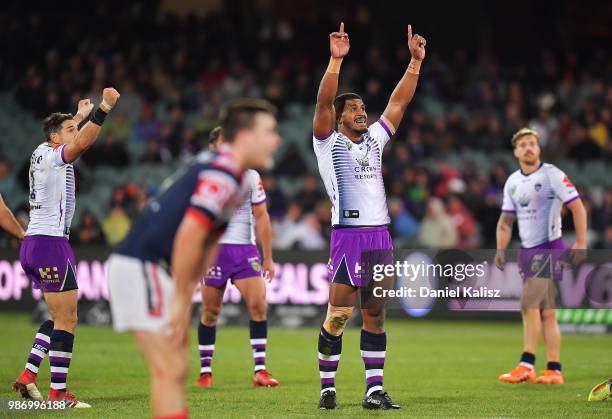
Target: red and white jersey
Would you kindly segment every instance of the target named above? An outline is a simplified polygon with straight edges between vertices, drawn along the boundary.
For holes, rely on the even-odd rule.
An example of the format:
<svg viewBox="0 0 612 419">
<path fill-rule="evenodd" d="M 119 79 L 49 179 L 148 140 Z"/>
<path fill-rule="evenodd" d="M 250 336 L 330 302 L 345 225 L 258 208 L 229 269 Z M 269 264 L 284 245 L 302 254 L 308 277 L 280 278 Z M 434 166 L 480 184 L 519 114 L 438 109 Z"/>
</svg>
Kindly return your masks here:
<svg viewBox="0 0 612 419">
<path fill-rule="evenodd" d="M 562 235 L 561 226 L 561 210 L 564 205 L 580 197 L 577 190 L 563 171 L 551 164 L 542 164 L 539 169 L 527 176 L 519 170 L 510 175 L 504 186 L 502 211 L 516 213 L 521 244 L 525 248 L 530 248 L 551 241 L 559 239 Z"/>
<path fill-rule="evenodd" d="M 247 196 L 242 205 L 235 211 L 230 220 L 225 232 L 218 242 L 221 244 L 256 244 L 254 226 L 253 206 L 264 204 L 266 200 L 266 196 L 261 178 L 257 171 L 250 169 L 245 172 L 243 179 L 243 183 L 249 191 Z"/>
<path fill-rule="evenodd" d="M 334 130 L 322 138 L 313 137 L 313 146 L 318 163 L 319 171 L 332 204 L 332 225 L 355 226 L 378 226 L 390 223 L 382 174 L 382 150 L 393 134 L 382 118 L 368 127 L 368 131 L 364 133 L 359 141 L 354 142 L 342 134 Z"/>
<path fill-rule="evenodd" d="M 54 148 L 46 142 L 39 145 L 33 153 L 30 160 L 29 179 L 29 204 L 30 208 L 29 223 L 26 233 L 27 236 L 35 235 L 62 236 L 68 237 L 72 219 L 75 211 L 75 179 L 73 165 L 64 160 L 64 144 Z"/>
</svg>

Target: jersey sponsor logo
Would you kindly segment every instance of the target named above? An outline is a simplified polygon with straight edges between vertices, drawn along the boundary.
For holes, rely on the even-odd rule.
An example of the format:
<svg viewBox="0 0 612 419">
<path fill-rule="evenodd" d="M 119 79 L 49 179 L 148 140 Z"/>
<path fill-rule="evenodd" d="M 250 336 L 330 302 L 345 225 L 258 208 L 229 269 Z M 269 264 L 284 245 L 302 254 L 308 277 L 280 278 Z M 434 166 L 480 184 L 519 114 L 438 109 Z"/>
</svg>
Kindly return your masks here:
<svg viewBox="0 0 612 419">
<path fill-rule="evenodd" d="M 264 188 L 263 187 L 263 182 L 261 178 L 260 177 L 257 188 L 258 192 L 263 192 Z"/>
<path fill-rule="evenodd" d="M 530 199 L 528 195 L 522 195 L 518 200 L 520 206 L 523 207 L 523 208 L 528 206 L 530 202 Z"/>
<path fill-rule="evenodd" d="M 343 210 L 343 217 L 346 218 L 359 218 L 359 210 L 351 210 L 345 209 L 347 210 Z"/>
<path fill-rule="evenodd" d="M 574 188 L 574 186 L 572 182 L 570 180 L 566 174 L 562 181 L 567 188 Z"/>
<path fill-rule="evenodd" d="M 206 172 L 200 175 L 194 194 L 192 195 L 191 202 L 194 205 L 206 208 L 215 212 L 220 213 L 226 203 L 231 197 L 234 191 L 234 186 L 233 181 L 228 175 L 217 172 Z"/>
<path fill-rule="evenodd" d="M 541 190 L 542 186 L 542 184 L 540 183 L 536 183 L 534 186 L 535 191 L 538 192 Z"/>
</svg>

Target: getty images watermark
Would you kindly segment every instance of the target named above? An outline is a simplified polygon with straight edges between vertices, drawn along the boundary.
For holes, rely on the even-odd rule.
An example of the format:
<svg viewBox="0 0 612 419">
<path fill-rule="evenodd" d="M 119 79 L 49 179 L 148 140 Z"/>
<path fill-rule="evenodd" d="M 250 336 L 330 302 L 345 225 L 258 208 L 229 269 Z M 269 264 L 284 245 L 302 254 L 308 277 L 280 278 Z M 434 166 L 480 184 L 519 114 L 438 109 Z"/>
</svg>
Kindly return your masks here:
<svg viewBox="0 0 612 419">
<path fill-rule="evenodd" d="M 413 282 L 423 277 L 439 278 L 443 277 L 452 278 L 457 282 L 462 282 L 469 278 L 485 278 L 487 261 L 475 264 L 468 263 L 446 264 L 421 262 L 417 263 L 407 260 L 397 261 L 393 264 L 373 264 L 372 278 L 374 282 L 381 282 L 387 277 L 401 278 Z M 410 297 L 463 298 L 501 298 L 501 289 L 491 289 L 485 286 L 475 287 L 471 286 L 463 287 L 446 287 L 435 289 L 428 285 L 414 288 L 405 286 L 394 289 L 386 289 L 382 286 L 374 286 L 372 291 L 375 297 L 399 297 L 403 298 Z"/>
<path fill-rule="evenodd" d="M 411 307 L 430 306 L 433 299 L 448 299 L 450 308 L 458 310 L 515 310 L 521 308 L 541 308 L 543 304 L 558 308 L 612 308 L 612 250 L 599 250 L 579 251 L 544 249 L 515 249 L 506 251 L 502 263 L 495 261 L 496 250 L 487 249 L 467 250 L 450 249 L 444 250 L 429 249 L 425 250 L 402 249 L 397 251 L 376 250 L 362 253 L 361 264 L 355 266 L 350 279 L 353 285 L 361 285 L 366 304 L 380 305 L 390 298 L 400 299 Z"/>
</svg>

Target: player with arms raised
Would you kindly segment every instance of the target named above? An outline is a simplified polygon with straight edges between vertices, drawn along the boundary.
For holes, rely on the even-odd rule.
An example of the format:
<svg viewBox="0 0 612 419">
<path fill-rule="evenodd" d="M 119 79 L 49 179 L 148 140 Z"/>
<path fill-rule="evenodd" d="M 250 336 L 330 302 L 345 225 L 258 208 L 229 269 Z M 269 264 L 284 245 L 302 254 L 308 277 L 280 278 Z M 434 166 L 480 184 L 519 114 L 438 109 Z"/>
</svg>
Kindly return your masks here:
<svg viewBox="0 0 612 419">
<path fill-rule="evenodd" d="M 266 289 L 264 279 L 272 280 L 274 275 L 274 262 L 272 258 L 272 229 L 266 204 L 266 196 L 261 178 L 257 171 L 250 169 L 245 173 L 245 183 L 251 187 L 247 197 L 231 218 L 226 231 L 219 241 L 219 250 L 216 260 L 210 268 L 201 289 L 202 303 L 200 323 L 198 327 L 198 344 L 200 356 L 200 376 L 197 382 L 198 387 L 212 387 L 212 360 L 215 348 L 216 334 L 216 324 L 220 313 L 228 279 L 238 288 L 246 304 L 250 319 L 249 326 L 251 347 L 253 352 L 254 366 L 253 385 L 263 387 L 276 387 L 280 383 L 270 375 L 266 369 L 267 317 Z M 224 143 L 221 127 L 217 127 L 210 134 L 209 149 L 215 150 Z M 262 267 L 261 258 L 255 242 L 256 236 L 261 243 L 264 255 Z"/>
<path fill-rule="evenodd" d="M 69 407 L 90 408 L 89 404 L 77 400 L 73 394 L 67 391 L 67 378 L 70 364 L 77 321 L 77 284 L 75 270 L 75 258 L 68 240 L 72 218 L 75 210 L 75 177 L 72 163 L 95 142 L 105 118 L 119 98 L 119 94 L 114 88 L 105 88 L 102 95 L 102 102 L 80 131 L 77 126 L 91 113 L 93 106 L 89 99 L 79 101 L 77 115 L 53 113 L 44 120 L 45 141 L 36 148 L 31 157 L 29 174 L 30 186 L 29 202 L 30 208 L 30 220 L 20 252 L 20 261 L 24 271 L 32 283 L 33 288 L 41 290 L 48 306 L 51 318 L 42 324 L 37 333 L 24 370 L 12 387 L 28 399 L 43 400 L 36 386 L 36 379 L 40 364 L 47 354 L 49 355 L 51 377 L 49 401 L 65 401 Z"/>
<path fill-rule="evenodd" d="M 521 299 L 521 311 L 523 319 L 524 345 L 519 365 L 514 369 L 499 376 L 500 381 L 509 383 L 532 382 L 543 384 L 563 384 L 560 359 L 561 336 L 555 312 L 555 286 L 552 280 L 562 280 L 562 265 L 561 254 L 564 247 L 561 228 L 561 211 L 564 204 L 572 213 L 577 238 L 571 249 L 586 250 L 587 217 L 585 209 L 576 189 L 567 176 L 554 165 L 543 163 L 540 158 L 539 133 L 524 127 L 513 135 L 512 144 L 520 168 L 510 176 L 504 185 L 502 211 L 497 227 L 497 252 L 494 264 L 503 270 L 505 262 L 505 252 L 511 240 L 514 220 L 518 218 L 518 229 L 521 241 L 521 248 L 518 255 L 519 268 L 524 281 Z M 547 368 L 537 379 L 534 371 L 536 347 L 542 332 L 548 358 Z M 580 255 L 574 254 L 575 260 L 580 260 Z"/>
<path fill-rule="evenodd" d="M 251 99 L 239 99 L 228 105 L 221 113 L 220 119 L 225 141 L 216 152 L 204 151 L 198 154 L 194 161 L 163 183 L 157 196 L 150 200 L 126 237 L 109 259 L 108 270 L 110 297 L 114 326 L 117 331 L 131 331 L 147 361 L 151 375 L 151 403 L 154 417 L 186 418 L 188 414 L 185 397 L 184 384 L 188 369 L 188 333 L 192 310 L 192 299 L 196 286 L 214 260 L 217 242 L 234 210 L 243 202 L 250 188 L 242 181 L 246 168 L 270 168 L 273 162 L 272 155 L 279 143 L 274 107 L 266 101 Z"/>
<path fill-rule="evenodd" d="M 337 409 L 335 379 L 342 348 L 342 334 L 354 307 L 358 292 L 361 288 L 361 312 L 363 320 L 360 346 L 366 372 L 366 389 L 362 406 L 369 409 L 395 409 L 399 408 L 383 390 L 383 371 L 386 348 L 386 335 L 384 329 L 385 309 L 384 304 L 366 304 L 372 297 L 362 286 L 367 285 L 361 278 L 362 252 L 381 251 L 387 255 L 383 263 L 392 263 L 392 241 L 388 230 L 389 218 L 381 169 L 383 149 L 399 125 L 416 89 L 421 63 L 425 56 L 426 40 L 421 36 L 412 34 L 412 28 L 408 24 L 408 45 L 412 58 L 404 74 L 392 94 L 383 115 L 373 125 L 367 126 L 367 116 L 363 100 L 353 92 L 336 96 L 342 60 L 349 52 L 349 38 L 341 22 L 339 31 L 330 34 L 331 59 L 319 87 L 313 125 L 313 143 L 320 173 L 332 203 L 332 230 L 329 270 L 330 287 L 327 317 L 319 333 L 318 354 L 321 385 L 320 409 Z"/>
</svg>

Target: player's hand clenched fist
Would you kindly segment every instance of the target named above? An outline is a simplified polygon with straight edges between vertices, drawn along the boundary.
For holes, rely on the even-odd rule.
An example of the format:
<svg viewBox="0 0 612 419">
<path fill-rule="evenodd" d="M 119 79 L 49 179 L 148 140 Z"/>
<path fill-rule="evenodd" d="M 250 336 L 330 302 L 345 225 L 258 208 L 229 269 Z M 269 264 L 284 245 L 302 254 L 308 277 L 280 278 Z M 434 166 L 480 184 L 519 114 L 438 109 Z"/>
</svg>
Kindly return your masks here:
<svg viewBox="0 0 612 419">
<path fill-rule="evenodd" d="M 94 106 L 90 99 L 83 99 L 78 102 L 78 105 L 77 114 L 80 115 L 82 120 L 86 119 L 93 109 Z"/>
<path fill-rule="evenodd" d="M 332 57 L 337 58 L 342 58 L 347 55 L 349 51 L 350 45 L 348 34 L 344 30 L 344 24 L 342 21 L 338 32 L 334 32 L 330 34 L 330 50 Z"/>
<path fill-rule="evenodd" d="M 115 89 L 111 87 L 103 89 L 101 107 L 104 111 L 108 112 L 114 107 L 120 96 L 119 92 Z"/>
</svg>

